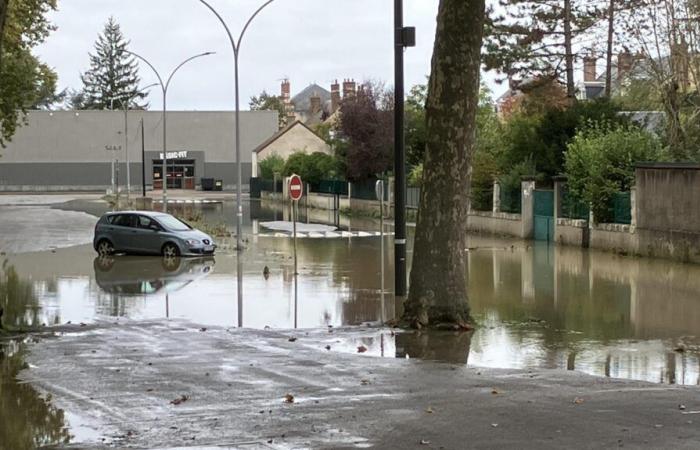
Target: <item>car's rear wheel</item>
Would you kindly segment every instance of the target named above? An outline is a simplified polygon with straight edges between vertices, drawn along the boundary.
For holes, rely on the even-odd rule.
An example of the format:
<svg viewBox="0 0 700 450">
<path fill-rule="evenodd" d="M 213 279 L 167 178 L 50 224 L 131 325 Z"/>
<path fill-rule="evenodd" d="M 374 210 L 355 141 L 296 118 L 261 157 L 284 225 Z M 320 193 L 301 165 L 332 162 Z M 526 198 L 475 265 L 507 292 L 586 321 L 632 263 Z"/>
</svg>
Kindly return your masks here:
<svg viewBox="0 0 700 450">
<path fill-rule="evenodd" d="M 97 251 L 99 255 L 104 256 L 108 256 L 114 254 L 114 247 L 112 243 L 107 239 L 103 239 L 98 242 L 97 247 Z"/>
<path fill-rule="evenodd" d="M 180 251 L 178 246 L 173 243 L 166 243 L 162 248 L 161 252 L 163 257 L 168 258 L 174 258 L 180 256 Z"/>
</svg>

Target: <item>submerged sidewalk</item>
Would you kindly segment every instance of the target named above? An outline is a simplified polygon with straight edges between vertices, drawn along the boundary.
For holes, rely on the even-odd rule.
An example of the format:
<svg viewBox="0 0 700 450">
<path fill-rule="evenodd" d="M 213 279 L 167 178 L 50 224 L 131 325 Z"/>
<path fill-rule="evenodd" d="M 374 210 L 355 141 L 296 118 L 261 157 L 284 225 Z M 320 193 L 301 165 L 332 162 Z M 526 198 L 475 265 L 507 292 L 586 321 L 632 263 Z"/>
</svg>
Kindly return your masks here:
<svg viewBox="0 0 700 450">
<path fill-rule="evenodd" d="M 129 321 L 68 330 L 55 338 L 41 338 L 32 347 L 21 379 L 52 395 L 55 405 L 86 421 L 97 433 L 77 433 L 74 445 L 78 448 L 216 446 L 239 448 L 482 448 L 698 448 L 700 434 L 700 404 L 700 389 L 598 378 L 572 372 L 494 370 L 414 360 L 382 358 L 337 352 L 329 343 L 327 330 L 282 332 L 243 329 L 203 328 L 186 321 Z M 333 338 L 340 341 L 363 334 L 361 329 L 334 330 Z"/>
</svg>

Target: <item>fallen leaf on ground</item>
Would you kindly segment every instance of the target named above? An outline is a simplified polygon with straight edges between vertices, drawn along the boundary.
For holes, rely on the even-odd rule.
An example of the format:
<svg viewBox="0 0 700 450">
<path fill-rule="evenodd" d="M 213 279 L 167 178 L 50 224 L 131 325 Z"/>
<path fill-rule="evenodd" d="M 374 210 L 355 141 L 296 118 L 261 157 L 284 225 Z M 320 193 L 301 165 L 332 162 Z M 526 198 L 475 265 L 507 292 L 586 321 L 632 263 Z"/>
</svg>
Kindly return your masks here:
<svg viewBox="0 0 700 450">
<path fill-rule="evenodd" d="M 420 443 L 420 445 L 430 445 L 430 441 L 426 440 L 421 440 Z"/>
<path fill-rule="evenodd" d="M 330 345 L 326 345 L 325 349 L 327 350 L 331 350 L 331 346 Z"/>
<path fill-rule="evenodd" d="M 170 404 L 176 405 L 180 405 L 180 404 L 185 402 L 189 400 L 190 397 L 187 395 L 182 395 L 182 396 L 171 401 Z"/>
<path fill-rule="evenodd" d="M 288 394 L 285 395 L 284 400 L 285 403 L 294 403 L 295 399 L 293 395 L 288 393 Z"/>
<path fill-rule="evenodd" d="M 298 339 L 295 337 L 291 337 L 287 340 L 290 342 L 294 342 Z"/>
<path fill-rule="evenodd" d="M 367 351 L 367 348 L 363 345 L 361 345 L 357 347 L 357 352 L 359 353 L 363 353 Z"/>
<path fill-rule="evenodd" d="M 491 426 L 495 428 L 496 427 L 498 427 L 498 423 L 492 423 Z"/>
<path fill-rule="evenodd" d="M 583 398 L 577 397 L 576 397 L 573 402 L 575 404 L 580 404 L 584 403 L 585 400 Z"/>
<path fill-rule="evenodd" d="M 686 406 L 682 404 L 679 404 L 678 408 L 680 409 L 678 410 L 685 410 L 686 408 Z"/>
<path fill-rule="evenodd" d="M 499 391 L 497 389 L 493 388 L 491 392 L 491 394 L 495 395 L 499 394 Z"/>
<path fill-rule="evenodd" d="M 207 328 L 205 327 L 203 327 L 198 331 L 202 332 L 206 332 L 207 330 Z"/>
<path fill-rule="evenodd" d="M 426 413 L 431 414 L 435 411 L 432 408 L 432 407 L 429 406 L 425 411 Z"/>
<path fill-rule="evenodd" d="M 362 379 L 364 380 L 361 380 L 361 385 L 369 385 L 370 383 L 370 381 L 366 379 Z"/>
</svg>

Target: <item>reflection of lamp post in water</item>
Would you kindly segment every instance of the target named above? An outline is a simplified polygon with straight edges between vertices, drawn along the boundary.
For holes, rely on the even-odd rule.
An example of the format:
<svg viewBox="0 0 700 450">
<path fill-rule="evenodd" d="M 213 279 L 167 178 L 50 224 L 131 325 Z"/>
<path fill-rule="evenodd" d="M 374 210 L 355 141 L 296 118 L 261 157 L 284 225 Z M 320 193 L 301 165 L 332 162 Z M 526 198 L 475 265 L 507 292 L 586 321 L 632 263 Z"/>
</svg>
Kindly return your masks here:
<svg viewBox="0 0 700 450">
<path fill-rule="evenodd" d="M 189 58 L 180 63 L 171 73 L 165 82 L 153 65 L 143 57 L 133 52 L 124 50 L 124 52 L 134 56 L 147 64 L 152 69 L 156 76 L 162 89 L 163 101 L 162 119 L 163 123 L 163 162 L 161 174 L 163 194 L 163 211 L 167 213 L 167 120 L 166 116 L 167 106 L 167 92 L 173 77 L 180 68 L 192 60 L 205 56 L 214 54 L 214 52 L 207 52 L 196 55 Z"/>
</svg>

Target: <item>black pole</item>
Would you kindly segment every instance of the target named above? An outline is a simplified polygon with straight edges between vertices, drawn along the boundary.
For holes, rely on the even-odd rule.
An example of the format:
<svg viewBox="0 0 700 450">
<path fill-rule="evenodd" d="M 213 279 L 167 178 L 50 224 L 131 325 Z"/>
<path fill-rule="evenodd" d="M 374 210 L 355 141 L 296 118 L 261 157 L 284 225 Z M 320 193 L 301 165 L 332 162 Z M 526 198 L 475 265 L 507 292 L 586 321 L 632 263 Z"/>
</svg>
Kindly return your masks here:
<svg viewBox="0 0 700 450">
<path fill-rule="evenodd" d="M 146 191 L 145 172 L 145 133 L 144 120 L 142 116 L 141 120 L 142 154 L 142 195 L 145 199 L 146 195 Z"/>
<path fill-rule="evenodd" d="M 406 296 L 407 288 L 406 265 L 406 245 L 405 190 L 406 182 L 405 163 L 404 110 L 404 81 L 403 0 L 394 0 L 394 24 L 395 80 L 395 120 L 394 124 L 395 138 L 395 160 L 394 164 L 395 180 L 395 295 L 401 297 Z"/>
</svg>

